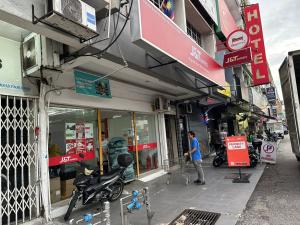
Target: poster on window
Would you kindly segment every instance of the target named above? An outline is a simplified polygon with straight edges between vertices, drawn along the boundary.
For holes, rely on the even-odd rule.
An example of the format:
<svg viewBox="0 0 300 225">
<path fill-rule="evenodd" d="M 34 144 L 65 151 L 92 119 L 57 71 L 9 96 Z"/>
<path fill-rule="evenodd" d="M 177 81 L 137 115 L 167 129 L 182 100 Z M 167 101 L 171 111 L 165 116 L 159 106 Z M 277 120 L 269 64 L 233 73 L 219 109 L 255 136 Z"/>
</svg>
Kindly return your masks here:
<svg viewBox="0 0 300 225">
<path fill-rule="evenodd" d="M 49 158 L 49 166 L 53 166 L 72 163 L 83 160 L 87 160 L 95 158 L 94 145 L 93 123 L 65 123 L 65 135 L 66 151 L 66 155 L 57 156 Z M 78 155 L 82 153 L 83 154 L 83 158 Z"/>
</svg>

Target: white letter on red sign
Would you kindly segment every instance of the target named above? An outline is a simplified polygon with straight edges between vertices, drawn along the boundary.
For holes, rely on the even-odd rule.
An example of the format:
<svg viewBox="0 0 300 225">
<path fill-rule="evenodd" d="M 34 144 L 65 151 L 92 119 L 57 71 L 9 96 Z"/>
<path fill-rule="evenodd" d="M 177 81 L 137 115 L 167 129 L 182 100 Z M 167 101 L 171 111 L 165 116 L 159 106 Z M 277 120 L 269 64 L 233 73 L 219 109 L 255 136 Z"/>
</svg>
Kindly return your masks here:
<svg viewBox="0 0 300 225">
<path fill-rule="evenodd" d="M 254 64 L 259 64 L 263 63 L 262 53 L 257 53 L 259 54 L 254 55 Z"/>
<path fill-rule="evenodd" d="M 255 35 L 259 33 L 260 31 L 260 27 L 256 24 L 254 25 L 253 25 L 249 28 L 249 32 L 251 35 Z M 254 29 L 256 30 L 253 30 Z"/>
<path fill-rule="evenodd" d="M 258 68 L 256 71 L 256 79 L 263 79 L 267 76 L 266 75 L 262 75 L 261 76 L 260 71 Z"/>
<path fill-rule="evenodd" d="M 259 46 L 258 45 L 258 44 L 261 40 L 261 38 L 257 38 L 259 39 L 255 39 L 250 42 L 253 43 L 254 43 L 254 46 L 257 50 Z"/>
<path fill-rule="evenodd" d="M 258 19 L 258 14 L 257 10 L 253 10 L 252 14 L 250 11 L 247 16 L 247 20 L 250 21 L 251 21 L 253 16 L 254 19 Z"/>
</svg>

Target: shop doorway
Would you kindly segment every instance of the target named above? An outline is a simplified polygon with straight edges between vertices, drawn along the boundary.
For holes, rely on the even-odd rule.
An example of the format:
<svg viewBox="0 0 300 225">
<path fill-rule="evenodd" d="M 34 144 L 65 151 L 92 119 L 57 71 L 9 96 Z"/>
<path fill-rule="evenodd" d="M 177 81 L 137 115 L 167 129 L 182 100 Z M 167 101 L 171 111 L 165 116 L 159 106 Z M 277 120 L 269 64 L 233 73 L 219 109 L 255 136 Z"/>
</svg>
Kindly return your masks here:
<svg viewBox="0 0 300 225">
<path fill-rule="evenodd" d="M 0 95 L 0 130 L 1 128 L 0 137 L 0 171 L 1 169 L 0 184 L 0 224 L 4 225 L 9 224 L 15 224 L 19 220 L 26 222 L 36 218 L 39 214 L 39 186 L 36 185 L 39 178 L 38 173 L 37 143 L 35 137 L 34 131 L 37 126 L 37 99 L 6 96 Z"/>
<path fill-rule="evenodd" d="M 166 136 L 167 140 L 168 156 L 169 162 L 169 166 L 173 166 L 174 164 L 178 162 L 178 150 L 176 134 L 175 116 L 171 115 L 165 115 Z"/>
</svg>

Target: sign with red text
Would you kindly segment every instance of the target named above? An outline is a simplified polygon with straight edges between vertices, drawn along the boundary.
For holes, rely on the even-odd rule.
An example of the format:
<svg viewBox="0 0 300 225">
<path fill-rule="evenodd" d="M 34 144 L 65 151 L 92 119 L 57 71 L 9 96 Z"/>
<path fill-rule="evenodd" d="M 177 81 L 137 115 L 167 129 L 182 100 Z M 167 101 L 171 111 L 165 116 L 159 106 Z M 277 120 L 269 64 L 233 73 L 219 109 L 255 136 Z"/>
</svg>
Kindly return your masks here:
<svg viewBox="0 0 300 225">
<path fill-rule="evenodd" d="M 94 145 L 93 124 L 91 123 L 65 123 L 65 153 L 66 154 L 52 157 L 49 158 L 49 166 L 53 166 L 74 163 L 83 160 L 89 160 L 95 157 Z M 81 154 L 85 157 L 81 158 L 78 154 Z M 51 145 L 50 147 L 49 151 L 51 151 Z"/>
<path fill-rule="evenodd" d="M 157 149 L 157 143 L 147 143 L 145 144 L 138 144 L 138 151 L 149 150 L 153 150 Z M 136 146 L 128 146 L 128 151 L 131 152 L 135 152 L 136 150 Z"/>
<path fill-rule="evenodd" d="M 246 28 L 246 32 L 249 36 L 250 42 L 249 46 L 251 47 L 253 61 L 251 65 L 252 68 L 253 80 L 254 85 L 261 85 L 270 83 L 268 66 L 266 56 L 264 41 L 261 20 L 260 13 L 258 4 L 255 4 L 244 7 L 244 11 L 245 22 Z"/>
<path fill-rule="evenodd" d="M 236 26 L 235 20 L 232 15 L 225 1 L 226 0 L 217 0 L 218 8 L 218 17 L 219 21 L 218 22 L 218 26 L 216 31 L 217 33 L 222 32 L 226 39 L 233 31 L 234 31 L 238 29 L 237 24 Z"/>
<path fill-rule="evenodd" d="M 132 41 L 137 45 L 149 51 L 162 53 L 170 57 L 187 69 L 192 71 L 202 77 L 220 86 L 225 86 L 225 74 L 224 70 L 217 62 L 177 25 L 172 20 L 162 13 L 160 9 L 155 6 L 150 0 L 137 0 L 133 2 L 133 7 L 130 21 L 131 23 L 131 31 Z"/>
<path fill-rule="evenodd" d="M 252 61 L 251 54 L 251 50 L 250 48 L 246 48 L 241 50 L 232 52 L 224 55 L 224 59 L 223 66 L 225 68 L 232 67 L 244 64 L 249 63 Z"/>
<path fill-rule="evenodd" d="M 232 136 L 226 138 L 227 157 L 228 161 L 228 166 L 231 167 L 239 167 L 250 166 L 250 162 L 249 157 L 247 140 L 245 136 Z"/>
<path fill-rule="evenodd" d="M 264 141 L 262 144 L 261 149 L 261 161 L 263 162 L 275 164 L 276 163 L 277 147 L 277 143 L 273 142 L 268 142 Z"/>
<path fill-rule="evenodd" d="M 234 51 L 236 51 L 247 47 L 249 43 L 249 38 L 246 32 L 242 30 L 235 30 L 229 35 L 226 41 L 226 44 L 229 50 Z"/>
</svg>

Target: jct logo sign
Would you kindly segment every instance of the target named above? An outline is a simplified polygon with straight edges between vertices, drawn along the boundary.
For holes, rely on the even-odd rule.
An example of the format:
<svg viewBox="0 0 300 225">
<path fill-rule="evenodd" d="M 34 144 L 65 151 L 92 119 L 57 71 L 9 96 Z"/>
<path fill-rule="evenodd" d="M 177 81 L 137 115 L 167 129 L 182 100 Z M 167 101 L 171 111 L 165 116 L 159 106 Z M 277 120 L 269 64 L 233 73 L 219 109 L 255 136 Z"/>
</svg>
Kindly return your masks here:
<svg viewBox="0 0 300 225">
<path fill-rule="evenodd" d="M 253 61 L 251 66 L 252 68 L 253 79 L 254 85 L 260 85 L 269 83 L 269 77 L 268 68 L 265 50 L 264 41 L 261 22 L 260 13 L 258 4 L 254 4 L 248 6 L 244 8 L 245 17 L 246 31 L 250 39 L 250 45 L 252 52 Z"/>
</svg>

